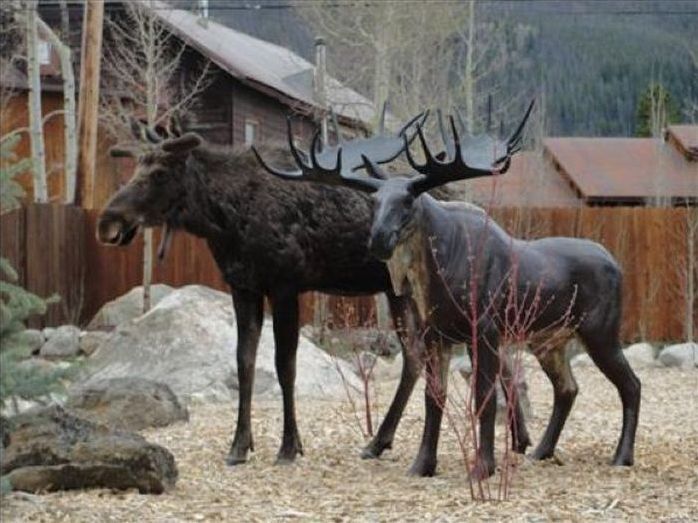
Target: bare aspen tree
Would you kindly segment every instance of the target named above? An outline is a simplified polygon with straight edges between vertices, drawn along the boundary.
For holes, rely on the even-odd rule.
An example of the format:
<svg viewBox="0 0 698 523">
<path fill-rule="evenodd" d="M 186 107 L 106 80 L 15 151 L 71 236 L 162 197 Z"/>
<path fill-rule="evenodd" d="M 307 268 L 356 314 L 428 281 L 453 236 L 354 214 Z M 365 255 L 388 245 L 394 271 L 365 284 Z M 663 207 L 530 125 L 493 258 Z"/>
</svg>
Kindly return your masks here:
<svg viewBox="0 0 698 523">
<path fill-rule="evenodd" d="M 18 64 L 26 59 L 26 51 L 24 47 L 26 40 L 25 36 L 26 26 L 21 19 L 20 14 L 23 8 L 19 0 L 14 0 L 0 3 L 0 29 L 2 33 L 2 39 L 0 39 L 0 76 L 4 81 L 0 83 L 0 121 L 6 124 L 10 119 L 10 101 L 17 95 L 19 86 L 15 84 L 15 75 Z M 13 131 L 9 131 L 6 135 L 1 136 L 0 141 L 6 140 Z"/>
<path fill-rule="evenodd" d="M 104 49 L 105 92 L 102 97 L 101 119 L 107 130 L 117 139 L 124 139 L 129 133 L 129 122 L 132 117 L 145 117 L 146 123 L 151 128 L 166 121 L 174 114 L 183 112 L 196 101 L 197 96 L 210 84 L 210 62 L 203 63 L 201 71 L 185 85 L 180 67 L 183 54 L 186 48 L 184 43 L 175 39 L 168 29 L 146 5 L 135 3 L 125 3 L 125 12 L 121 15 L 108 17 L 105 24 L 109 37 L 109 43 Z M 144 312 L 150 309 L 150 288 L 153 266 L 153 229 L 147 228 L 144 233 L 143 282 Z"/>
<path fill-rule="evenodd" d="M 462 21 L 463 11 L 440 5 L 412 3 L 407 8 L 395 2 L 343 5 L 328 0 L 315 3 L 299 5 L 299 13 L 310 25 L 317 34 L 322 34 L 328 45 L 328 63 L 332 74 L 345 84 L 369 95 L 375 107 L 380 108 L 386 99 L 390 99 L 391 110 L 395 116 L 402 118 L 412 115 L 431 105 L 447 106 L 451 101 L 448 85 L 448 72 L 455 48 L 452 41 L 455 30 Z M 380 114 L 376 114 L 374 124 L 378 124 Z"/>
<path fill-rule="evenodd" d="M 64 201 L 68 204 L 74 204 L 76 195 L 77 157 L 78 150 L 77 143 L 76 120 L 76 99 L 75 80 L 70 47 L 61 40 L 38 16 L 36 22 L 56 50 L 60 58 L 61 68 L 61 74 L 63 81 L 63 108 L 62 112 L 64 124 L 64 180 L 65 190 Z"/>
<path fill-rule="evenodd" d="M 30 137 L 32 160 L 33 185 L 34 201 L 39 202 L 48 202 L 48 190 L 45 163 L 45 148 L 43 132 L 39 51 L 39 41 L 37 29 L 37 2 L 30 0 L 26 2 L 25 20 L 26 26 L 27 74 L 29 87 L 28 98 L 28 108 L 30 127 Z"/>
</svg>

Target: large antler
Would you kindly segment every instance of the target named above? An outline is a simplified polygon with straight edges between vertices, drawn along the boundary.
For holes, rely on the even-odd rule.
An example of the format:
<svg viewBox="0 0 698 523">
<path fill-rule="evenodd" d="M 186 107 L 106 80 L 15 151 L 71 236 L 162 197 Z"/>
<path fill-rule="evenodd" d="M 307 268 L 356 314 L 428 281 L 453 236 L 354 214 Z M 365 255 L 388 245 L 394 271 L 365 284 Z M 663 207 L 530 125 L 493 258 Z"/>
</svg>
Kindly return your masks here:
<svg viewBox="0 0 698 523">
<path fill-rule="evenodd" d="M 319 182 L 330 185 L 346 185 L 362 190 L 366 184 L 372 185 L 376 180 L 361 176 L 357 176 L 343 169 L 343 157 L 344 153 L 342 144 L 333 148 L 334 158 L 334 167 L 325 167 L 320 163 L 319 156 L 326 157 L 330 151 L 326 149 L 320 156 L 317 151 L 320 143 L 320 130 L 315 132 L 308 155 L 296 147 L 293 138 L 290 117 L 287 117 L 288 141 L 290 151 L 299 169 L 291 171 L 283 171 L 270 166 L 263 159 L 256 148 L 252 145 L 252 150 L 257 159 L 265 170 L 279 177 L 290 180 Z M 377 189 L 377 184 L 374 189 Z"/>
<path fill-rule="evenodd" d="M 421 124 L 417 123 L 417 135 L 421 144 L 425 158 L 425 164 L 418 164 L 410 151 L 409 144 L 405 141 L 405 148 L 407 159 L 412 168 L 423 175 L 413 181 L 413 190 L 418 194 L 452 181 L 505 173 L 510 166 L 512 156 L 521 149 L 524 128 L 534 105 L 532 101 L 516 130 L 506 142 L 494 138 L 487 134 L 469 137 L 461 141 L 453 116 L 448 116 L 453 140 L 445 140 L 446 152 L 446 160 L 442 161 L 434 157 L 426 142 Z M 444 137 L 443 127 L 440 123 Z"/>
<path fill-rule="evenodd" d="M 315 181 L 333 185 L 348 185 L 363 190 L 377 190 L 377 180 L 354 175 L 353 172 L 363 167 L 362 155 L 366 156 L 376 163 L 387 163 L 396 158 L 404 149 L 405 143 L 409 143 L 414 139 L 415 133 L 410 136 L 408 131 L 415 122 L 424 122 L 427 113 L 421 113 L 410 120 L 393 136 L 386 134 L 384 124 L 381 124 L 378 134 L 371 137 L 346 140 L 342 137 L 336 121 L 336 115 L 332 112 L 332 121 L 337 139 L 337 145 L 325 146 L 320 152 L 320 136 L 319 131 L 315 133 L 308 153 L 301 152 L 295 145 L 292 134 L 291 120 L 287 116 L 287 131 L 289 148 L 298 168 L 291 171 L 283 171 L 270 166 L 262 158 L 256 148 L 252 147 L 253 151 L 261 165 L 272 174 L 286 179 L 295 180 Z"/>
</svg>

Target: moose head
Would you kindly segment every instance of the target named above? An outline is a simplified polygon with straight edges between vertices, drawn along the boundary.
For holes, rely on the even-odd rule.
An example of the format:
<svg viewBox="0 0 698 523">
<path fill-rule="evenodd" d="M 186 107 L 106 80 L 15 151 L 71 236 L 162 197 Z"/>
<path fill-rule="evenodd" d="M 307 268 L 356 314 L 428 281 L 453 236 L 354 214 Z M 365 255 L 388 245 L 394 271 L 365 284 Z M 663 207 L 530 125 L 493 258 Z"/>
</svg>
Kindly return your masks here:
<svg viewBox="0 0 698 523">
<path fill-rule="evenodd" d="M 121 246 L 129 244 L 134 238 L 140 227 L 151 227 L 165 225 L 165 232 L 161 246 L 161 251 L 170 234 L 169 223 L 185 195 L 184 180 L 184 173 L 186 161 L 191 152 L 202 144 L 202 138 L 198 135 L 190 132 L 183 134 L 179 125 L 174 120 L 169 127 L 158 132 L 146 127 L 139 122 L 132 120 L 131 129 L 137 142 L 123 146 L 115 146 L 109 151 L 112 157 L 130 157 L 136 159 L 136 168 L 131 180 L 110 199 L 100 215 L 97 227 L 97 237 L 102 243 Z"/>
<path fill-rule="evenodd" d="M 419 139 L 426 163 L 418 164 L 411 152 L 407 133 L 402 132 L 403 146 L 409 163 L 417 176 L 406 174 L 389 177 L 369 154 L 363 152 L 361 143 L 349 142 L 353 156 L 357 151 L 362 161 L 347 165 L 341 143 L 337 148 L 335 167 L 325 167 L 328 158 L 319 159 L 311 146 L 309 164 L 297 153 L 293 154 L 300 170 L 292 173 L 278 171 L 269 167 L 258 157 L 263 166 L 272 173 L 287 179 L 316 181 L 332 185 L 342 185 L 373 194 L 375 202 L 373 219 L 369 241 L 369 249 L 372 255 L 383 261 L 390 259 L 398 243 L 408 235 L 415 223 L 416 201 L 421 194 L 449 182 L 505 173 L 511 165 L 511 157 L 521 149 L 524 127 L 533 107 L 532 101 L 520 124 L 508 140 L 504 142 L 485 134 L 461 139 L 453 117 L 449 117 L 452 138 L 447 137 L 441 125 L 446 150 L 435 155 L 429 149 L 423 131 L 424 119 L 421 115 L 411 122 L 418 120 L 416 135 Z M 363 168 L 370 176 L 362 176 L 354 172 Z"/>
</svg>

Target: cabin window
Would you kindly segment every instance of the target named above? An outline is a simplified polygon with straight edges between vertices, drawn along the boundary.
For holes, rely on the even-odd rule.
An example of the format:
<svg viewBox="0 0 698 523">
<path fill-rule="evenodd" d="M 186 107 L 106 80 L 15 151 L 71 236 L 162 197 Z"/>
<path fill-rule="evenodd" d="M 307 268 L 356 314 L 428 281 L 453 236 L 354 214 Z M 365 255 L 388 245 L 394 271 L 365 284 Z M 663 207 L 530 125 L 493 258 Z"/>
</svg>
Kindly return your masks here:
<svg viewBox="0 0 698 523">
<path fill-rule="evenodd" d="M 244 125 L 244 144 L 247 146 L 251 146 L 257 141 L 258 137 L 259 125 L 257 121 L 249 119 L 246 119 Z"/>
<path fill-rule="evenodd" d="M 38 56 L 40 65 L 49 65 L 51 62 L 51 44 L 43 40 L 39 40 L 38 45 Z"/>
</svg>

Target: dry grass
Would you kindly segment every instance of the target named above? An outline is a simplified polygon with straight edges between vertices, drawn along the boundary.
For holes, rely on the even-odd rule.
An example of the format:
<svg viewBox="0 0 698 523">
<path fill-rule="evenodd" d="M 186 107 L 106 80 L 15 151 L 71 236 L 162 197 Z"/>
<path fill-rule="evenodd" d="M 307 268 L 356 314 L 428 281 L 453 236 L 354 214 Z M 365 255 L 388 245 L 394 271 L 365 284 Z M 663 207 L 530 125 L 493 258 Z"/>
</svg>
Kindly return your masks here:
<svg viewBox="0 0 698 523">
<path fill-rule="evenodd" d="M 191 423 L 146 432 L 146 438 L 168 447 L 176 456 L 181 477 L 175 490 L 162 496 L 143 496 L 134 492 L 118 493 L 102 490 L 41 495 L 12 494 L 2 500 L 2 521 L 279 521 L 292 519 L 314 521 L 406 521 L 523 520 L 527 521 L 640 520 L 690 521 L 698 517 L 698 372 L 694 370 L 654 369 L 637 372 L 643 382 L 643 402 L 636 451 L 636 467 L 618 469 L 608 466 L 620 429 L 620 403 L 612 386 L 594 369 L 579 368 L 575 371 L 581 391 L 559 444 L 559 458 L 563 464 L 523 462 L 515 474 L 509 502 L 471 502 L 458 444 L 449 426 L 444 426 L 437 478 L 410 478 L 405 474 L 418 446 L 423 417 L 422 394 L 414 394 L 393 447 L 380 461 L 363 461 L 357 457 L 362 443 L 349 407 L 343 402 L 299 402 L 299 418 L 306 454 L 295 466 L 273 466 L 281 429 L 281 402 L 256 402 L 253 420 L 257 451 L 248 464 L 231 470 L 223 462 L 233 427 L 233 405 L 204 406 L 193 409 Z M 550 411 L 552 392 L 540 369 L 527 371 L 535 416 L 529 423 L 534 438 L 540 437 Z M 381 414 L 385 410 L 395 384 L 381 384 Z"/>
</svg>

